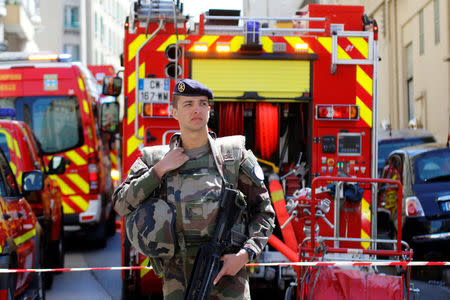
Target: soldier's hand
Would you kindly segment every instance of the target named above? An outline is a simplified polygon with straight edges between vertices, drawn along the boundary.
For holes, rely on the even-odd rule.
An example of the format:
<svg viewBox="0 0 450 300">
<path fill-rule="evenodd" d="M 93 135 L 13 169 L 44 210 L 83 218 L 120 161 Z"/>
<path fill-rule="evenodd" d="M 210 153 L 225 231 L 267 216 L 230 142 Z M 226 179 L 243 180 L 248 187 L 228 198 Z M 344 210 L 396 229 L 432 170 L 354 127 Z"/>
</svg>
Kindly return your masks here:
<svg viewBox="0 0 450 300">
<path fill-rule="evenodd" d="M 186 155 L 183 148 L 179 147 L 174 149 L 167 153 L 167 155 L 153 167 L 153 169 L 157 176 L 160 178 L 165 174 L 168 172 L 176 169 L 183 165 L 185 162 L 189 160 L 189 156 Z"/>
<path fill-rule="evenodd" d="M 249 257 L 247 252 L 243 249 L 242 249 L 236 254 L 228 254 L 221 257 L 221 260 L 224 262 L 222 267 L 215 279 L 213 283 L 215 285 L 218 283 L 222 276 L 227 275 L 231 276 L 235 276 L 245 265 L 245 264 L 249 262 Z"/>
</svg>

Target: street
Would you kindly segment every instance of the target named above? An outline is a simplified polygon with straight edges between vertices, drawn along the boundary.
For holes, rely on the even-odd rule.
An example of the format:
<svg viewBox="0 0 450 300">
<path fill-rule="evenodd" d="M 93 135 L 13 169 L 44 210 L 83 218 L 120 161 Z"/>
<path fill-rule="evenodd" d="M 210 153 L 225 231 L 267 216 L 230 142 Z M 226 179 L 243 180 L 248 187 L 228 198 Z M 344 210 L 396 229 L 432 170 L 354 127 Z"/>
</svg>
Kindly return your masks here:
<svg viewBox="0 0 450 300">
<path fill-rule="evenodd" d="M 82 271 L 80 272 L 63 272 L 54 276 L 54 280 L 52 288 L 48 290 L 46 296 L 48 300 L 72 300 L 120 299 L 121 297 L 121 284 L 120 271 Z M 115 233 L 117 234 L 108 240 L 107 245 L 104 249 L 99 249 L 89 246 L 86 241 L 77 238 L 67 242 L 65 267 L 72 267 L 76 268 L 85 267 L 103 267 L 120 266 L 120 233 Z M 410 296 L 412 300 L 427 299 L 450 299 L 450 288 L 444 285 L 440 282 L 430 281 L 430 283 L 423 281 L 413 280 L 414 287 L 421 290 L 420 296 Z M 434 267 L 429 267 L 428 272 L 422 273 L 432 273 Z"/>
</svg>

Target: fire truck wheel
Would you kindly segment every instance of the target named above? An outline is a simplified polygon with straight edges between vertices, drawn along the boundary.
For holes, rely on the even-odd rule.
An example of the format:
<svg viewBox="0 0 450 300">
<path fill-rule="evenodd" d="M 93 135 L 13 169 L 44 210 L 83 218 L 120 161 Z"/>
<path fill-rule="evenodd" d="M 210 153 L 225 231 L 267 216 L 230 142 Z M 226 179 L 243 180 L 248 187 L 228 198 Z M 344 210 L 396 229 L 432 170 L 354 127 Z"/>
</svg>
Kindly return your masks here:
<svg viewBox="0 0 450 300">
<path fill-rule="evenodd" d="M 63 268 L 64 266 L 65 257 L 64 236 L 64 230 L 63 226 L 64 222 L 63 220 L 64 216 L 63 209 L 61 206 L 61 221 L 58 240 L 54 241 L 51 242 L 49 248 L 49 255 L 51 258 L 51 267 L 56 268 Z"/>
</svg>

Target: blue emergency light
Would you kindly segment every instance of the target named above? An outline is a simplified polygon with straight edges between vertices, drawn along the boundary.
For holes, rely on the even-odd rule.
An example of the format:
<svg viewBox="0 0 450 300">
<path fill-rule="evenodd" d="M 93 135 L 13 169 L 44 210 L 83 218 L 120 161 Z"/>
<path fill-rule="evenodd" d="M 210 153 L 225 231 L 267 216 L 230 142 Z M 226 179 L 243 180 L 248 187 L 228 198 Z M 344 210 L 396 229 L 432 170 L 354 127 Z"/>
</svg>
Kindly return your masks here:
<svg viewBox="0 0 450 300">
<path fill-rule="evenodd" d="M 15 109 L 13 108 L 0 108 L 0 118 L 11 117 L 9 118 L 14 118 L 16 115 Z"/>
<path fill-rule="evenodd" d="M 247 22 L 246 23 L 246 28 L 247 32 L 246 37 L 246 44 L 259 44 L 259 37 L 260 33 L 259 28 L 260 30 L 260 23 L 256 21 L 249 21 Z"/>
</svg>

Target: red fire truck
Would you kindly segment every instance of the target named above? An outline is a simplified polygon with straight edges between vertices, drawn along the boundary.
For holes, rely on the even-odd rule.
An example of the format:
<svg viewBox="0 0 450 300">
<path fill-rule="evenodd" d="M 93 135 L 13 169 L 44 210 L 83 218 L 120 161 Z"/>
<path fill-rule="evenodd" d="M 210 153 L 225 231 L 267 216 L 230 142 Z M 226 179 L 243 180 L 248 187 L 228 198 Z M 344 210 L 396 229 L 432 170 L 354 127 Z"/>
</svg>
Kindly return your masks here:
<svg viewBox="0 0 450 300">
<path fill-rule="evenodd" d="M 137 1 L 132 6 L 132 11 L 125 24 L 124 64 L 125 70 L 125 111 L 123 121 L 123 180 L 133 163 L 141 154 L 140 149 L 145 146 L 167 144 L 172 134 L 178 130 L 177 122 L 170 116 L 171 92 L 177 80 L 188 77 L 197 80 L 211 88 L 214 94 L 209 127 L 220 136 L 237 134 L 246 136 L 247 145 L 257 156 L 265 172 L 266 179 L 280 226 L 269 241 L 270 245 L 260 257 L 260 262 L 299 260 L 298 248 L 308 236 L 305 232 L 305 211 L 289 216 L 312 197 L 303 188 L 311 185 L 315 177 L 342 176 L 357 179 L 375 178 L 376 168 L 376 132 L 377 24 L 365 16 L 363 6 L 309 5 L 294 18 L 239 17 L 240 12 L 231 10 L 212 10 L 200 16 L 199 23 L 193 26 L 182 12 L 182 4 L 169 1 Z M 320 209 L 322 216 L 317 222 L 320 227 L 320 236 L 347 238 L 338 247 L 355 248 L 357 253 L 377 247 L 371 241 L 376 235 L 376 199 L 370 183 L 367 189 L 355 184 L 336 182 L 334 186 L 335 195 L 355 193 L 337 206 L 332 200 Z M 160 282 L 150 270 L 122 272 L 124 295 L 149 294 L 160 290 Z M 298 269 L 286 268 L 259 267 L 251 270 L 251 285 L 275 284 L 282 290 L 297 277 Z M 122 228 L 122 262 L 124 266 L 147 265 L 149 260 L 131 247 Z M 314 188 L 334 190 L 330 180 Z M 280 22 L 292 24 L 292 28 L 277 28 Z M 334 241 L 326 241 L 326 246 L 331 246 Z"/>
<path fill-rule="evenodd" d="M 104 245 L 109 232 L 115 233 L 115 215 L 112 208 L 111 197 L 112 193 L 111 166 L 107 145 L 103 144 L 100 117 L 99 88 L 90 71 L 79 63 L 70 61 L 70 57 L 66 55 L 42 54 L 29 54 L 18 52 L 6 52 L 0 54 L 0 108 L 14 108 L 17 119 L 25 122 L 33 130 L 43 152 L 46 165 L 54 155 L 63 156 L 67 166 L 65 174 L 51 176 L 60 185 L 63 195 L 64 227 L 66 231 L 85 233 L 100 245 Z"/>
</svg>

